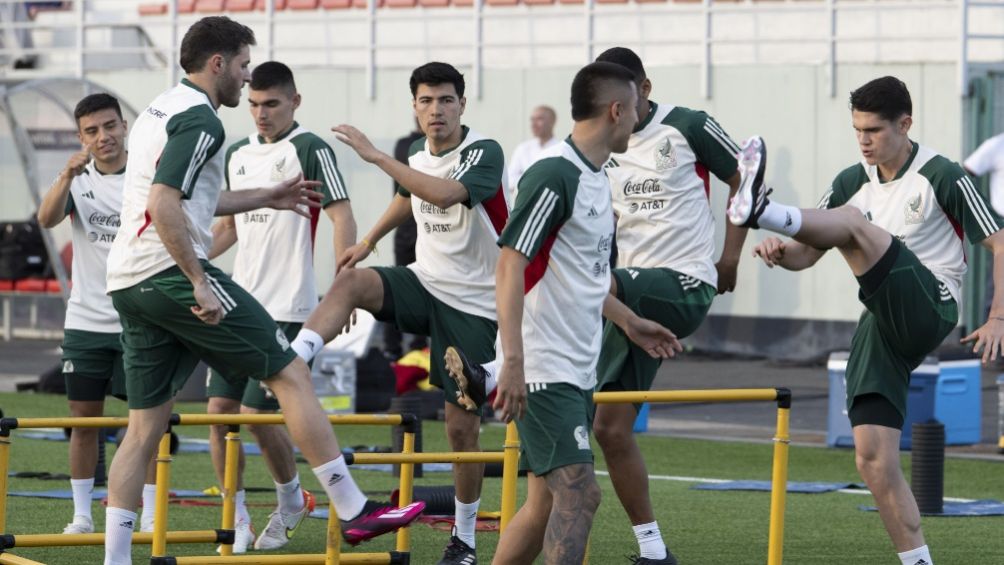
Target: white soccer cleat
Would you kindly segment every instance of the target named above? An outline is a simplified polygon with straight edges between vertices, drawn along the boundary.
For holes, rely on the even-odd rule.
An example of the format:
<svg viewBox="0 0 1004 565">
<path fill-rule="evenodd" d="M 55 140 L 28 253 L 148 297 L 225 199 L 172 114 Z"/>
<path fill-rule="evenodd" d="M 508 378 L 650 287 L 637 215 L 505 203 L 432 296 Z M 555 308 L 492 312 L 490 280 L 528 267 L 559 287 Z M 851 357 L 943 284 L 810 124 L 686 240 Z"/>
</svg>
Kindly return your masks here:
<svg viewBox="0 0 1004 565">
<path fill-rule="evenodd" d="M 316 502 L 313 495 L 307 491 L 303 489 L 304 507 L 298 512 L 288 514 L 282 512 L 277 509 L 270 514 L 268 524 L 254 544 L 255 550 L 269 550 L 281 548 L 291 540 L 297 528 L 315 507 Z"/>
<path fill-rule="evenodd" d="M 255 533 L 250 523 L 246 521 L 240 521 L 235 526 L 235 538 L 232 550 L 232 554 L 243 554 L 247 552 L 248 548 L 252 546 L 255 540 Z M 222 553 L 222 545 L 217 547 L 217 553 Z"/>
<path fill-rule="evenodd" d="M 87 534 L 95 532 L 92 519 L 86 516 L 79 515 L 75 515 L 72 522 L 66 525 L 62 533 L 65 534 Z"/>
<path fill-rule="evenodd" d="M 768 203 L 767 196 L 771 190 L 764 187 L 764 175 L 766 164 L 766 146 L 761 136 L 752 136 L 743 143 L 738 158 L 740 172 L 741 176 L 740 185 L 736 193 L 729 202 L 727 213 L 729 221 L 736 226 L 758 228 L 757 221 Z"/>
</svg>

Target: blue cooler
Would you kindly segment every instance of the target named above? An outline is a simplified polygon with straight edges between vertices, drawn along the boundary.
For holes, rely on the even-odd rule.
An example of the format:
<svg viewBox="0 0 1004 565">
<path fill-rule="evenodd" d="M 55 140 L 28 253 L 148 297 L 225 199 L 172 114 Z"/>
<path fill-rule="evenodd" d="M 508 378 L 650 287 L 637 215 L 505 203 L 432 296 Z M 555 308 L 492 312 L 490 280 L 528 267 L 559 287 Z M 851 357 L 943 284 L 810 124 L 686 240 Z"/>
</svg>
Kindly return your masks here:
<svg viewBox="0 0 1004 565">
<path fill-rule="evenodd" d="M 982 435 L 981 418 L 981 359 L 944 360 L 940 364 L 940 373 L 936 389 L 934 418 L 943 423 L 945 427 L 946 445 L 967 445 L 979 443 Z"/>
<path fill-rule="evenodd" d="M 830 357 L 827 366 L 829 381 L 828 423 L 826 444 L 832 447 L 853 447 L 854 443 L 852 431 L 846 408 L 846 384 L 847 352 L 833 352 Z M 906 418 L 901 439 L 901 449 L 910 449 L 912 442 L 912 423 L 917 422 L 926 422 L 935 416 L 935 394 L 939 373 L 939 366 L 936 358 L 929 357 L 912 372 L 908 393 Z"/>
</svg>

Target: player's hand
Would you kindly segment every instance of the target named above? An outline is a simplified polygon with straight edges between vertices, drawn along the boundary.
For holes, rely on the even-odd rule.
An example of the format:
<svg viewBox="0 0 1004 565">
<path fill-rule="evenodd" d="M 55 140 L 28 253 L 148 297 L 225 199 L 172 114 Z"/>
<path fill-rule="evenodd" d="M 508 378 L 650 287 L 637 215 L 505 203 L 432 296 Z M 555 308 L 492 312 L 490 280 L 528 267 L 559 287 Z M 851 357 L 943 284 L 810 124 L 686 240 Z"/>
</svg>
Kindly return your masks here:
<svg viewBox="0 0 1004 565">
<path fill-rule="evenodd" d="M 356 128 L 346 124 L 342 124 L 331 128 L 335 133 L 338 140 L 348 145 L 364 160 L 370 163 L 374 162 L 384 154 L 374 147 L 366 135 Z"/>
<path fill-rule="evenodd" d="M 737 281 L 738 261 L 729 259 L 721 258 L 715 265 L 718 277 L 717 294 L 722 294 L 734 291 Z"/>
<path fill-rule="evenodd" d="M 91 158 L 91 152 L 95 143 L 83 145 L 81 150 L 75 153 L 71 156 L 63 170 L 63 174 L 71 178 L 83 174 L 85 168 Z"/>
<path fill-rule="evenodd" d="M 321 186 L 322 182 L 304 180 L 302 173 L 299 177 L 287 180 L 269 189 L 268 207 L 278 210 L 290 210 L 307 218 L 311 218 L 310 208 L 321 208 L 322 194 L 315 189 Z"/>
<path fill-rule="evenodd" d="M 783 260 L 785 252 L 785 242 L 776 237 L 769 237 L 755 246 L 753 250 L 753 256 L 761 258 L 768 267 L 772 268 Z"/>
<path fill-rule="evenodd" d="M 982 362 L 985 364 L 995 360 L 998 356 L 1004 357 L 1004 319 L 992 315 L 984 325 L 962 339 L 960 342 L 964 344 L 973 343 L 973 353 L 978 355 L 982 349 Z"/>
<path fill-rule="evenodd" d="M 509 358 L 505 358 L 499 373 L 496 397 L 493 406 L 499 417 L 505 423 L 521 419 L 526 411 L 527 395 L 524 371 L 522 362 L 512 362 Z"/>
<path fill-rule="evenodd" d="M 369 256 L 372 250 L 369 245 L 363 242 L 359 242 L 345 250 L 341 257 L 339 257 L 336 263 L 336 275 L 343 269 L 351 268 Z"/>
<path fill-rule="evenodd" d="M 193 295 L 198 305 L 191 307 L 192 313 L 205 323 L 211 325 L 215 325 L 219 324 L 224 315 L 221 303 L 207 280 L 204 279 L 194 286 Z"/>
<path fill-rule="evenodd" d="M 624 330 L 629 339 L 641 348 L 653 358 L 662 359 L 675 357 L 678 352 L 682 352 L 683 348 L 675 335 L 665 327 L 653 321 L 634 316 L 628 321 Z"/>
</svg>

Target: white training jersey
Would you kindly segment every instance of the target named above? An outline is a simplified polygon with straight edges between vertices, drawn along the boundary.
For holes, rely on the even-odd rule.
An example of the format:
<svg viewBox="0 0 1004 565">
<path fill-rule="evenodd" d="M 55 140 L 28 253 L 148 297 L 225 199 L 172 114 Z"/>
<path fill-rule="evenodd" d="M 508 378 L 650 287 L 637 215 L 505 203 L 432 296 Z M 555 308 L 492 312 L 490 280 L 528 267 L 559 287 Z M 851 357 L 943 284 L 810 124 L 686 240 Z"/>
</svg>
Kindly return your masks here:
<svg viewBox="0 0 1004 565">
<path fill-rule="evenodd" d="M 714 222 L 709 203 L 709 172 L 725 182 L 736 173 L 739 147 L 707 113 L 680 107 L 662 106 L 650 101 L 651 111 L 631 136 L 626 153 L 612 155 L 605 167 L 610 181 L 614 210 L 617 217 L 617 267 L 669 268 L 717 287 L 717 271 L 715 266 Z"/>
<path fill-rule="evenodd" d="M 995 212 L 999 215 L 1004 214 L 1004 134 L 998 134 L 982 143 L 964 162 L 964 167 L 978 177 L 990 173 L 989 187 L 990 202 Z"/>
<path fill-rule="evenodd" d="M 863 161 L 839 173 L 820 204 L 820 208 L 833 208 L 846 204 L 857 208 L 874 224 L 884 229 L 905 244 L 942 284 L 941 296 L 943 300 L 953 299 L 961 305 L 961 283 L 967 268 L 963 243 L 963 232 L 976 244 L 994 233 L 1002 226 L 1002 220 L 987 204 L 963 169 L 957 164 L 928 148 L 914 143 L 912 154 L 895 178 L 884 182 L 879 178 L 877 168 Z"/>
<path fill-rule="evenodd" d="M 176 264 L 161 240 L 147 210 L 147 201 L 152 184 L 163 184 L 180 190 L 188 233 L 196 254 L 201 259 L 207 259 L 212 240 L 211 227 L 223 182 L 223 157 L 224 128 L 206 93 L 184 78 L 180 84 L 157 97 L 139 116 L 132 126 L 128 146 L 129 152 L 125 176 L 121 227 L 109 255 L 107 288 L 109 292 L 130 287 Z"/>
<path fill-rule="evenodd" d="M 611 286 L 609 262 L 614 225 L 609 183 L 602 169 L 597 169 L 582 155 L 569 138 L 532 166 L 522 176 L 512 216 L 499 240 L 499 244 L 513 249 L 530 259 L 525 275 L 525 296 L 522 332 L 524 355 L 525 378 L 527 383 L 567 383 L 583 389 L 593 389 L 596 384 L 596 367 L 602 339 L 602 306 Z"/>
<path fill-rule="evenodd" d="M 486 138 L 463 126 L 464 137 L 457 147 L 437 155 L 430 153 L 426 137 L 421 138 L 412 145 L 409 166 L 431 176 L 456 180 L 462 183 L 469 191 L 469 201 L 443 209 L 407 192 L 407 187 L 398 188 L 400 193 L 411 197 L 412 210 L 417 226 L 416 261 L 411 265 L 423 287 L 438 300 L 460 311 L 493 320 L 497 319 L 495 300 L 495 272 L 499 253 L 496 240 L 507 220 L 509 207 L 505 186 L 503 153 L 497 141 Z"/>
<path fill-rule="evenodd" d="M 533 138 L 525 141 L 516 146 L 511 155 L 507 167 L 508 186 L 511 188 L 517 186 L 519 179 L 526 170 L 534 163 L 539 160 L 546 150 L 560 143 L 562 141 L 556 137 L 552 137 L 543 143 L 537 138 Z"/>
<path fill-rule="evenodd" d="M 102 333 L 120 333 L 122 329 L 119 318 L 110 298 L 105 292 L 108 255 L 120 224 L 124 171 L 108 174 L 99 173 L 92 160 L 84 169 L 83 173 L 75 177 L 70 184 L 66 213 L 71 215 L 72 247 L 73 251 L 71 292 L 67 308 L 64 327 L 69 330 L 79 330 Z"/>
<path fill-rule="evenodd" d="M 319 210 L 311 208 L 311 218 L 306 218 L 290 210 L 261 209 L 234 215 L 234 221 L 238 239 L 232 279 L 255 297 L 275 320 L 282 322 L 304 322 L 318 302 L 313 265 L 314 243 Z M 280 182 L 303 174 L 306 180 L 321 181 L 322 207 L 348 197 L 332 148 L 319 137 L 295 123 L 289 133 L 271 143 L 266 143 L 259 135 L 252 135 L 231 146 L 226 153 L 227 182 L 230 190 L 241 190 L 272 186 Z"/>
</svg>

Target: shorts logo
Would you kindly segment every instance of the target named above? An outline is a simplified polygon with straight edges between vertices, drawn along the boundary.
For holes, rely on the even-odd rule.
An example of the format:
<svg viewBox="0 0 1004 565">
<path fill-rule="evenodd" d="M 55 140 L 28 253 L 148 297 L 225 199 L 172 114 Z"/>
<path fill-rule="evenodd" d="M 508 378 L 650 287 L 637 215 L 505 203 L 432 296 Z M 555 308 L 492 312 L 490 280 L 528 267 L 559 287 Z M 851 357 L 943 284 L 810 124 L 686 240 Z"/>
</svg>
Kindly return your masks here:
<svg viewBox="0 0 1004 565">
<path fill-rule="evenodd" d="M 68 360 L 64 361 L 62 372 L 65 373 L 73 373 L 75 369 L 73 364 L 71 360 Z"/>
<path fill-rule="evenodd" d="M 287 338 L 284 334 L 281 329 L 277 328 L 275 337 L 277 342 L 281 348 L 284 352 L 288 350 L 290 346 L 289 342 Z"/>
<path fill-rule="evenodd" d="M 640 274 L 640 272 L 636 270 L 632 269 L 626 269 L 627 273 L 631 276 L 632 280 L 636 279 Z"/>
<path fill-rule="evenodd" d="M 579 450 L 591 450 L 588 434 L 586 431 L 584 426 L 580 425 L 574 429 L 573 434 L 577 444 Z"/>
</svg>

